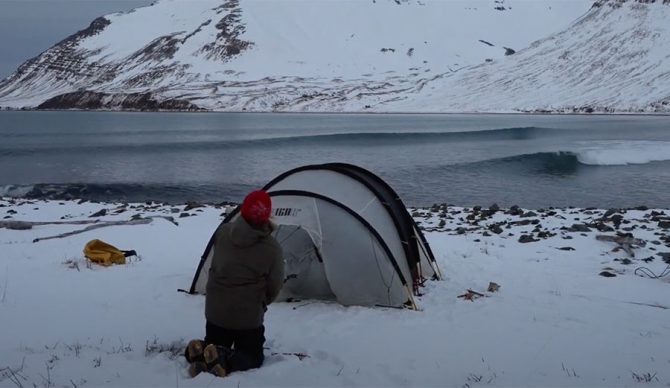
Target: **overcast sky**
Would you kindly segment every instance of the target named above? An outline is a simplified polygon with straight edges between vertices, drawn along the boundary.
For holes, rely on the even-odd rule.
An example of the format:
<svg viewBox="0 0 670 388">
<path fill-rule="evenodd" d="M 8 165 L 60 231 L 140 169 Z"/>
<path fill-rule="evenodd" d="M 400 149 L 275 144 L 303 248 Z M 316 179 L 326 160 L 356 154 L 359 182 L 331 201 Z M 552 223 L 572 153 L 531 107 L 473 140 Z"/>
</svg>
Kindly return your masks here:
<svg viewBox="0 0 670 388">
<path fill-rule="evenodd" d="M 24 61 L 37 55 L 71 34 L 88 26 L 92 20 L 99 16 L 110 13 L 127 10 L 152 3 L 152 0 L 0 0 L 0 79 L 4 78 L 13 72 Z"/>
</svg>

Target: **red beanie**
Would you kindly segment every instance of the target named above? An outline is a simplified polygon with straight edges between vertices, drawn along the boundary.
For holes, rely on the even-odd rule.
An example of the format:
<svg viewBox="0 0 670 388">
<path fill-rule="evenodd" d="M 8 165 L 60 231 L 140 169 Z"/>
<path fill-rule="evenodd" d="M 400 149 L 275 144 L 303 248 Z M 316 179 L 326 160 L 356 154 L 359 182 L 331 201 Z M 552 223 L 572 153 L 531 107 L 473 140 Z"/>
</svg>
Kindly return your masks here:
<svg viewBox="0 0 670 388">
<path fill-rule="evenodd" d="M 264 190 L 257 190 L 248 194 L 244 199 L 240 209 L 242 217 L 248 222 L 254 225 L 261 225 L 269 220 L 271 212 L 271 198 Z"/>
</svg>

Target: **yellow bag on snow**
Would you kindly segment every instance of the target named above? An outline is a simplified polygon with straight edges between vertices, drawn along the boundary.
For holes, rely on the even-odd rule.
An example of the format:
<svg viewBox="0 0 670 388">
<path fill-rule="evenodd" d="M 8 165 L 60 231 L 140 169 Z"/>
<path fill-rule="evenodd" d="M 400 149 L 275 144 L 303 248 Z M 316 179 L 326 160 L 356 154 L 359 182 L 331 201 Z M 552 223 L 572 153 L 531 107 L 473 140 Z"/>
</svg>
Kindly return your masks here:
<svg viewBox="0 0 670 388">
<path fill-rule="evenodd" d="M 87 258 L 93 262 L 105 266 L 109 266 L 113 264 L 126 264 L 126 255 L 127 251 L 123 251 L 107 243 L 97 239 L 95 239 L 88 242 L 85 246 L 83 252 L 86 258 Z"/>
</svg>

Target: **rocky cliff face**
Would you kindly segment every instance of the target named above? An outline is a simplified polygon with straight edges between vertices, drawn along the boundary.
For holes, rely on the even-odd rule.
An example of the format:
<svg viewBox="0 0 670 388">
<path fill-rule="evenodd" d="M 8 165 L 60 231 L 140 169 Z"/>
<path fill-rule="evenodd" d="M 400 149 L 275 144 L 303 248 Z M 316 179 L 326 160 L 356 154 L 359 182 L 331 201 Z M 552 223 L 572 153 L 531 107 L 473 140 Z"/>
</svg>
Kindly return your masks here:
<svg viewBox="0 0 670 388">
<path fill-rule="evenodd" d="M 520 0 L 377 0 L 369 2 L 340 2 L 232 0 L 161 0 L 148 7 L 98 18 L 89 25 L 23 65 L 0 84 L 0 106 L 14 108 L 69 109 L 272 111 L 413 111 L 446 112 L 460 111 L 637 112 L 668 111 L 670 83 L 668 56 L 670 52 L 670 0 L 536 0 L 532 2 Z"/>
<path fill-rule="evenodd" d="M 114 109 L 129 110 L 154 111 L 198 111 L 202 109 L 193 104 L 188 101 L 175 99 L 170 99 L 156 100 L 151 93 L 130 93 L 126 94 L 120 93 L 110 94 L 98 92 L 84 91 L 79 92 L 65 93 L 49 99 L 40 104 L 36 109 L 79 109 L 110 110 Z"/>
</svg>

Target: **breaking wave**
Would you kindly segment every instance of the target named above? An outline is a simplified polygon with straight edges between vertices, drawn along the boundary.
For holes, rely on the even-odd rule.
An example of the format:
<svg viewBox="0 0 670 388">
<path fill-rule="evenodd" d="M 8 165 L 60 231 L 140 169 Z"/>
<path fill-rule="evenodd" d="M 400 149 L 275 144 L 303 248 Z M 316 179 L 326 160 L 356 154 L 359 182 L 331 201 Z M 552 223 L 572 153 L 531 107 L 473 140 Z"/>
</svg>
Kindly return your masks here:
<svg viewBox="0 0 670 388">
<path fill-rule="evenodd" d="M 609 142 L 586 148 L 580 149 L 576 154 L 580 163 L 588 165 L 618 165 L 645 164 L 653 162 L 666 161 L 670 160 L 670 142 L 664 141 L 629 141 L 625 142 Z"/>
<path fill-rule="evenodd" d="M 552 152 L 540 152 L 520 154 L 506 157 L 490 159 L 471 163 L 465 163 L 465 165 L 499 165 L 519 164 L 527 166 L 542 166 L 558 170 L 567 169 L 574 169 L 581 165 L 586 166 L 615 166 L 640 165 L 658 162 L 670 161 L 670 142 L 662 141 L 604 141 L 591 143 L 587 146 L 576 146 L 574 150 L 564 150 Z"/>
<path fill-rule="evenodd" d="M 541 166 L 551 170 L 573 170 L 581 166 L 619 166 L 649 164 L 649 163 L 670 161 L 670 154 L 644 152 L 636 153 L 626 153 L 614 150 L 587 150 L 583 151 L 569 151 L 543 152 L 524 154 L 469 163 L 463 165 L 498 165 L 502 166 L 506 165 L 515 164 L 524 165 L 529 167 L 536 166 Z"/>
</svg>

